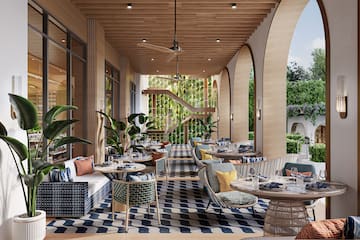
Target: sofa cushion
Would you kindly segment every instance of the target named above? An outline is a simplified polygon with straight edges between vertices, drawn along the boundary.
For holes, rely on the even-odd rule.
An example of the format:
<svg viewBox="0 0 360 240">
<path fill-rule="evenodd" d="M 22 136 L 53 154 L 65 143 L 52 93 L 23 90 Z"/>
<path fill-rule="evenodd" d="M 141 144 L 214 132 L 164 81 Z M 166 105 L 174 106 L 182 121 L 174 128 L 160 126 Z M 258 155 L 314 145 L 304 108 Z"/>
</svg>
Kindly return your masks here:
<svg viewBox="0 0 360 240">
<path fill-rule="evenodd" d="M 93 163 L 94 157 L 92 156 L 91 156 L 77 160 L 74 161 L 74 162 L 76 169 L 76 174 L 77 176 L 81 176 L 86 174 L 90 174 L 93 173 Z"/>
<path fill-rule="evenodd" d="M 74 179 L 76 176 L 76 168 L 73 161 L 78 160 L 83 158 L 83 156 L 79 156 L 74 158 L 73 158 L 64 162 L 65 168 L 69 168 L 70 170 L 70 174 L 72 179 Z"/>
<path fill-rule="evenodd" d="M 346 239 L 359 239 L 360 237 L 360 217 L 354 216 L 350 216 L 348 217 L 347 217 L 345 226 L 344 233 Z"/>
<path fill-rule="evenodd" d="M 95 193 L 103 187 L 106 183 L 110 181 L 110 180 L 101 173 L 97 172 L 93 172 L 92 174 L 88 174 L 80 176 L 76 176 L 74 179 L 74 182 L 88 182 L 88 197 L 92 196 Z"/>
<path fill-rule="evenodd" d="M 324 239 L 328 238 L 335 239 L 341 239 L 342 237 L 344 227 L 345 223 L 345 218 L 340 218 L 342 219 L 331 219 L 312 222 L 311 222 L 304 226 L 298 234 L 297 233 L 296 239 Z"/>
<path fill-rule="evenodd" d="M 218 198 L 222 200 L 225 204 L 230 205 L 248 205 L 255 204 L 257 201 L 257 197 L 251 194 L 246 193 L 237 191 L 230 191 L 226 192 L 221 192 L 216 194 Z"/>
</svg>

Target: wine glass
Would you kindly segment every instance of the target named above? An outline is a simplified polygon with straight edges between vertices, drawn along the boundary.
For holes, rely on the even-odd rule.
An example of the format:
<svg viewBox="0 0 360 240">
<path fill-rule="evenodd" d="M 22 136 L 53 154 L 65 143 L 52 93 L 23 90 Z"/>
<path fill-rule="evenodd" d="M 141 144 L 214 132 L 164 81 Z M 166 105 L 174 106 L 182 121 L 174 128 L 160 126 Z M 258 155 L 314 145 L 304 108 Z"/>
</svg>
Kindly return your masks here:
<svg viewBox="0 0 360 240">
<path fill-rule="evenodd" d="M 319 176 L 318 176 L 320 181 L 325 181 L 326 179 L 326 170 L 320 170 L 319 172 Z"/>
<path fill-rule="evenodd" d="M 298 169 L 296 167 L 292 167 L 291 170 L 291 175 L 292 177 L 296 177 L 298 174 Z"/>
</svg>

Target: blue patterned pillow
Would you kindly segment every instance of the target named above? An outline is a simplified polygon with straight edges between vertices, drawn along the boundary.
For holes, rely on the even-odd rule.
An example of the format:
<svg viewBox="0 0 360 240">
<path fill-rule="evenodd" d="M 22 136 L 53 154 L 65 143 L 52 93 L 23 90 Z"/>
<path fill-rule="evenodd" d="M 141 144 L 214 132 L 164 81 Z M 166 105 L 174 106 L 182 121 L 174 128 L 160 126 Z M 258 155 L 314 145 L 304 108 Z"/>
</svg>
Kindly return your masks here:
<svg viewBox="0 0 360 240">
<path fill-rule="evenodd" d="M 72 176 L 71 173 L 70 168 L 66 167 L 68 168 L 62 169 L 64 170 L 56 169 L 52 170 L 49 175 L 50 175 L 50 181 L 53 182 L 73 182 Z"/>
</svg>

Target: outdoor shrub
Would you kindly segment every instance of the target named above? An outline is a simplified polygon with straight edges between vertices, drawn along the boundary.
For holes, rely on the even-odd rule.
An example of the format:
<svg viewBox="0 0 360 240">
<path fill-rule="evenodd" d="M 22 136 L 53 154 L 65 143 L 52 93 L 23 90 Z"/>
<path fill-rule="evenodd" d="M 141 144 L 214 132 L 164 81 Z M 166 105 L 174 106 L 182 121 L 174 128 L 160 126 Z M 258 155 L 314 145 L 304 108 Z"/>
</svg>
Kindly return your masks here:
<svg viewBox="0 0 360 240">
<path fill-rule="evenodd" d="M 309 147 L 309 151 L 311 155 L 311 161 L 318 162 L 325 162 L 326 145 L 322 143 L 318 143 Z"/>
<path fill-rule="evenodd" d="M 248 140 L 254 140 L 254 132 L 252 131 L 248 133 Z"/>
<path fill-rule="evenodd" d="M 294 140 L 290 139 L 287 139 L 286 141 L 287 149 L 287 153 L 298 153 L 300 148 L 299 145 L 299 141 Z"/>
<path fill-rule="evenodd" d="M 287 139 L 289 139 L 293 140 L 298 141 L 303 144 L 305 141 L 305 137 L 303 135 L 297 134 L 287 134 Z"/>
</svg>

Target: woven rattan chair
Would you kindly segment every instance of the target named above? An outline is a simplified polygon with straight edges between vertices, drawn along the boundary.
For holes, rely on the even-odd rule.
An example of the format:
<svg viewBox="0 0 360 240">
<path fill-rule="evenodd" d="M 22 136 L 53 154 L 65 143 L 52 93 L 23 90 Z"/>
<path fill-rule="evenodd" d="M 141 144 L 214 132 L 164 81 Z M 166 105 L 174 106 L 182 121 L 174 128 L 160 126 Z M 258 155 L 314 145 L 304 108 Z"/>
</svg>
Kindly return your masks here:
<svg viewBox="0 0 360 240">
<path fill-rule="evenodd" d="M 209 198 L 209 203 L 206 209 L 208 209 L 211 202 L 217 205 L 220 209 L 221 214 L 223 208 L 252 208 L 253 213 L 254 211 L 253 206 L 257 203 L 258 199 L 257 197 L 251 194 L 246 193 L 237 191 L 221 192 L 220 191 L 219 183 L 216 176 L 216 171 L 228 172 L 229 171 L 235 170 L 233 164 L 229 163 L 210 163 L 200 169 L 198 173 L 200 180 L 204 186 L 208 194 Z"/>
<path fill-rule="evenodd" d="M 138 205 L 148 204 L 148 211 L 150 208 L 150 204 L 154 202 L 156 203 L 158 223 L 160 224 L 160 216 L 157 189 L 156 179 L 151 180 L 135 182 L 130 181 L 130 182 L 119 180 L 113 180 L 112 184 L 112 201 L 113 201 L 112 205 L 114 206 L 114 200 L 124 205 L 125 205 L 126 210 L 125 229 L 126 233 L 128 231 L 129 209 L 134 206 L 140 206 Z M 114 207 L 112 213 L 112 217 L 114 222 Z"/>
</svg>

